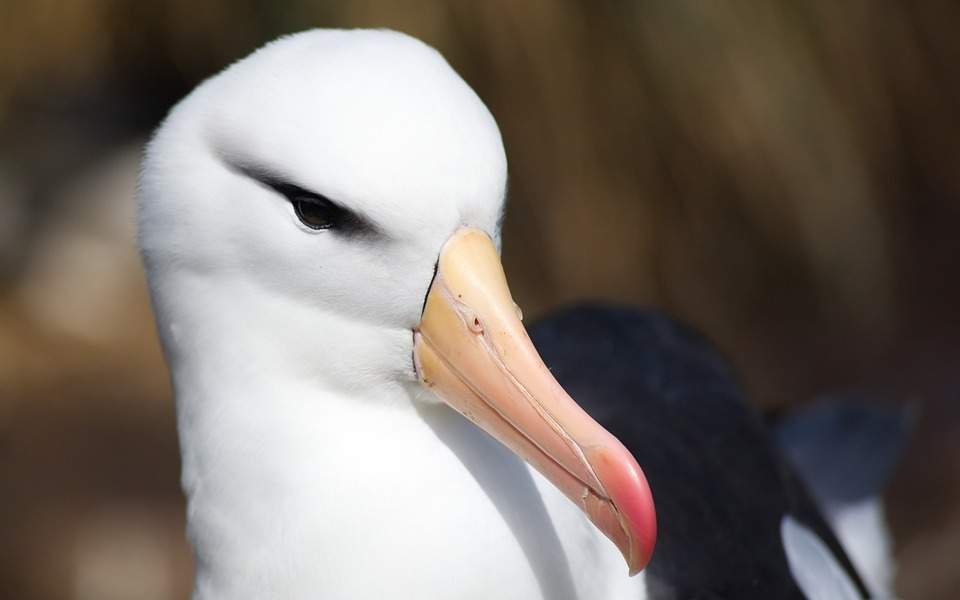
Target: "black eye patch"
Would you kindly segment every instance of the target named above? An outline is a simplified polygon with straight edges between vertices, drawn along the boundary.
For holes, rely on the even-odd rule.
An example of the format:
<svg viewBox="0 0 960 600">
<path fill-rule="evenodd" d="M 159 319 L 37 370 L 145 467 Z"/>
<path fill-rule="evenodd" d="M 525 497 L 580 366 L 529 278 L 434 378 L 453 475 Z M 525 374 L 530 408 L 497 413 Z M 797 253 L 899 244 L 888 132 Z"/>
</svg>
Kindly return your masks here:
<svg viewBox="0 0 960 600">
<path fill-rule="evenodd" d="M 250 178 L 282 195 L 292 206 L 297 217 L 306 227 L 316 230 L 331 230 L 348 235 L 373 234 L 377 232 L 376 227 L 364 218 L 327 197 L 292 183 L 287 179 L 267 169 L 257 166 L 244 165 L 228 162 L 228 167 L 237 172 Z"/>
<path fill-rule="evenodd" d="M 343 231 L 353 231 L 362 228 L 363 222 L 352 212 L 343 208 L 324 196 L 285 182 L 272 182 L 269 186 L 282 195 L 290 202 L 298 219 L 308 228 L 316 230 L 331 229 Z"/>
</svg>

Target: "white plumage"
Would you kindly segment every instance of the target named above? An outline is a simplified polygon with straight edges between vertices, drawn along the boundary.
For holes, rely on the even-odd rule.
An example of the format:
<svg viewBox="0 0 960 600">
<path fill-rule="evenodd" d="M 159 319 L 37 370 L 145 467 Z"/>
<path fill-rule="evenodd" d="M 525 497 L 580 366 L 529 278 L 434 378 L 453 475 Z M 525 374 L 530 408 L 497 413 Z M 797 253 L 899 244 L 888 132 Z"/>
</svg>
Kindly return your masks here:
<svg viewBox="0 0 960 600">
<path fill-rule="evenodd" d="M 528 398 L 545 423 L 535 432 L 551 443 L 547 478 L 442 402 L 419 382 L 413 359 L 415 341 L 432 352 L 441 346 L 418 327 L 441 251 L 458 230 L 498 245 L 507 174 L 503 145 L 495 121 L 481 101 L 434 50 L 407 36 L 387 31 L 312 31 L 280 39 L 202 84 L 173 110 L 147 148 L 139 193 L 140 240 L 160 333 L 175 385 L 190 538 L 196 554 L 196 600 L 349 598 L 646 599 L 645 576 L 628 577 L 623 558 L 634 568 L 645 565 L 656 532 L 646 481 L 628 452 L 578 409 L 560 414 L 557 398 Z M 857 594 L 822 542 L 787 515 L 782 523 L 784 550 L 798 584 L 812 598 Z M 502 370 L 513 378 L 519 371 L 503 349 L 477 318 L 471 326 Z M 319 230 L 297 211 L 307 195 L 310 207 L 322 206 Z M 338 215 L 344 227 L 323 229 L 323 210 Z M 542 457 L 521 444 L 513 449 L 529 460 Z M 618 539 L 624 558 L 597 527 Z M 450 302 L 474 317 L 473 308 L 451 297 Z M 529 397 L 526 379 L 513 383 Z M 546 396 L 558 396 L 547 381 Z"/>
<path fill-rule="evenodd" d="M 498 241 L 507 165 L 495 121 L 478 98 L 435 51 L 408 36 L 386 31 L 315 31 L 282 38 L 202 84 L 173 110 L 149 146 L 143 170 L 139 202 L 140 238 L 159 327 L 175 386 L 190 537 L 196 551 L 196 599 L 285 598 L 643 598 L 643 577 L 629 578 L 619 553 L 580 511 L 539 474 L 419 386 L 411 362 L 412 337 L 442 243 L 460 226 L 475 227 Z M 331 199 L 360 216 L 373 227 L 351 236 L 311 230 L 299 222 L 289 200 L 248 174 L 276 176 Z"/>
</svg>

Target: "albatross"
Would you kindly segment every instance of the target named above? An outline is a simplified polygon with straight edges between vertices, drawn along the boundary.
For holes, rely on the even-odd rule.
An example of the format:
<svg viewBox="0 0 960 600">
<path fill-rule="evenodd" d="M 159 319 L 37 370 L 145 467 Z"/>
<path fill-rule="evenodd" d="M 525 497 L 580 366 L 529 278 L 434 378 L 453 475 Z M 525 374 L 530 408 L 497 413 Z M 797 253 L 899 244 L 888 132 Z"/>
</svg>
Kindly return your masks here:
<svg viewBox="0 0 960 600">
<path fill-rule="evenodd" d="M 278 39 L 201 84 L 172 110 L 147 146 L 138 193 L 139 239 L 159 333 L 174 386 L 190 540 L 195 556 L 195 600 L 258 598 L 427 598 L 608 599 L 660 597 L 641 572 L 652 558 L 658 532 L 652 491 L 633 454 L 568 395 L 546 367 L 526 332 L 498 258 L 508 168 L 501 136 L 487 107 L 434 49 L 406 35 L 388 31 L 314 30 Z M 809 529 L 788 523 L 783 535 L 819 561 L 826 548 Z M 643 421 L 642 410 L 625 416 Z M 669 431 L 670 422 L 649 425 Z"/>
</svg>

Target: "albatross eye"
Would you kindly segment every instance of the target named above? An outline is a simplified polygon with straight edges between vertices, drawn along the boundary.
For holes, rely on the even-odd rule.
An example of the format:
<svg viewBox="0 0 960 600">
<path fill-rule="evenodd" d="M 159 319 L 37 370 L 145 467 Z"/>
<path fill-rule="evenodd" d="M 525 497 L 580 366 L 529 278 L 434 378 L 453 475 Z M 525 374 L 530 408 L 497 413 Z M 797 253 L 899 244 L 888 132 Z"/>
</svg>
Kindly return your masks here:
<svg viewBox="0 0 960 600">
<path fill-rule="evenodd" d="M 303 188 L 287 181 L 265 168 L 227 161 L 227 166 L 281 195 L 291 204 L 299 221 L 308 228 L 315 230 L 335 230 L 343 235 L 376 234 L 377 230 L 372 224 L 359 215 L 321 194 Z"/>
<path fill-rule="evenodd" d="M 313 196 L 301 195 L 290 198 L 297 216 L 300 221 L 306 226 L 316 230 L 327 229 L 334 227 L 339 211 L 333 204 L 321 197 Z"/>
</svg>

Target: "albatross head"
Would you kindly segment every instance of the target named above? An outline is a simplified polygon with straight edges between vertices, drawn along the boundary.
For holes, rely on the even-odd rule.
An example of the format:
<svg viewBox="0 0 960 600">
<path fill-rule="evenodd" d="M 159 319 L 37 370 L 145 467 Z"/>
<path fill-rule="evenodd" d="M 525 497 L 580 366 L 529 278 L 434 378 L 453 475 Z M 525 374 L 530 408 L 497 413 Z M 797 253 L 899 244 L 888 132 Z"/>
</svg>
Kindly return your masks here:
<svg viewBox="0 0 960 600">
<path fill-rule="evenodd" d="M 359 402 L 377 402 L 368 391 L 418 381 L 429 390 L 415 402 L 447 402 L 534 466 L 575 503 L 620 549 L 634 573 L 651 558 L 656 523 L 649 488 L 631 454 L 569 399 L 546 369 L 525 333 L 498 260 L 499 225 L 506 185 L 506 159 L 496 123 L 481 101 L 434 50 L 407 36 L 385 31 L 311 31 L 274 42 L 201 85 L 173 110 L 148 147 L 140 187 L 140 239 L 161 335 L 179 398 L 187 381 L 202 381 L 201 370 L 265 371 L 352 395 Z"/>
</svg>

